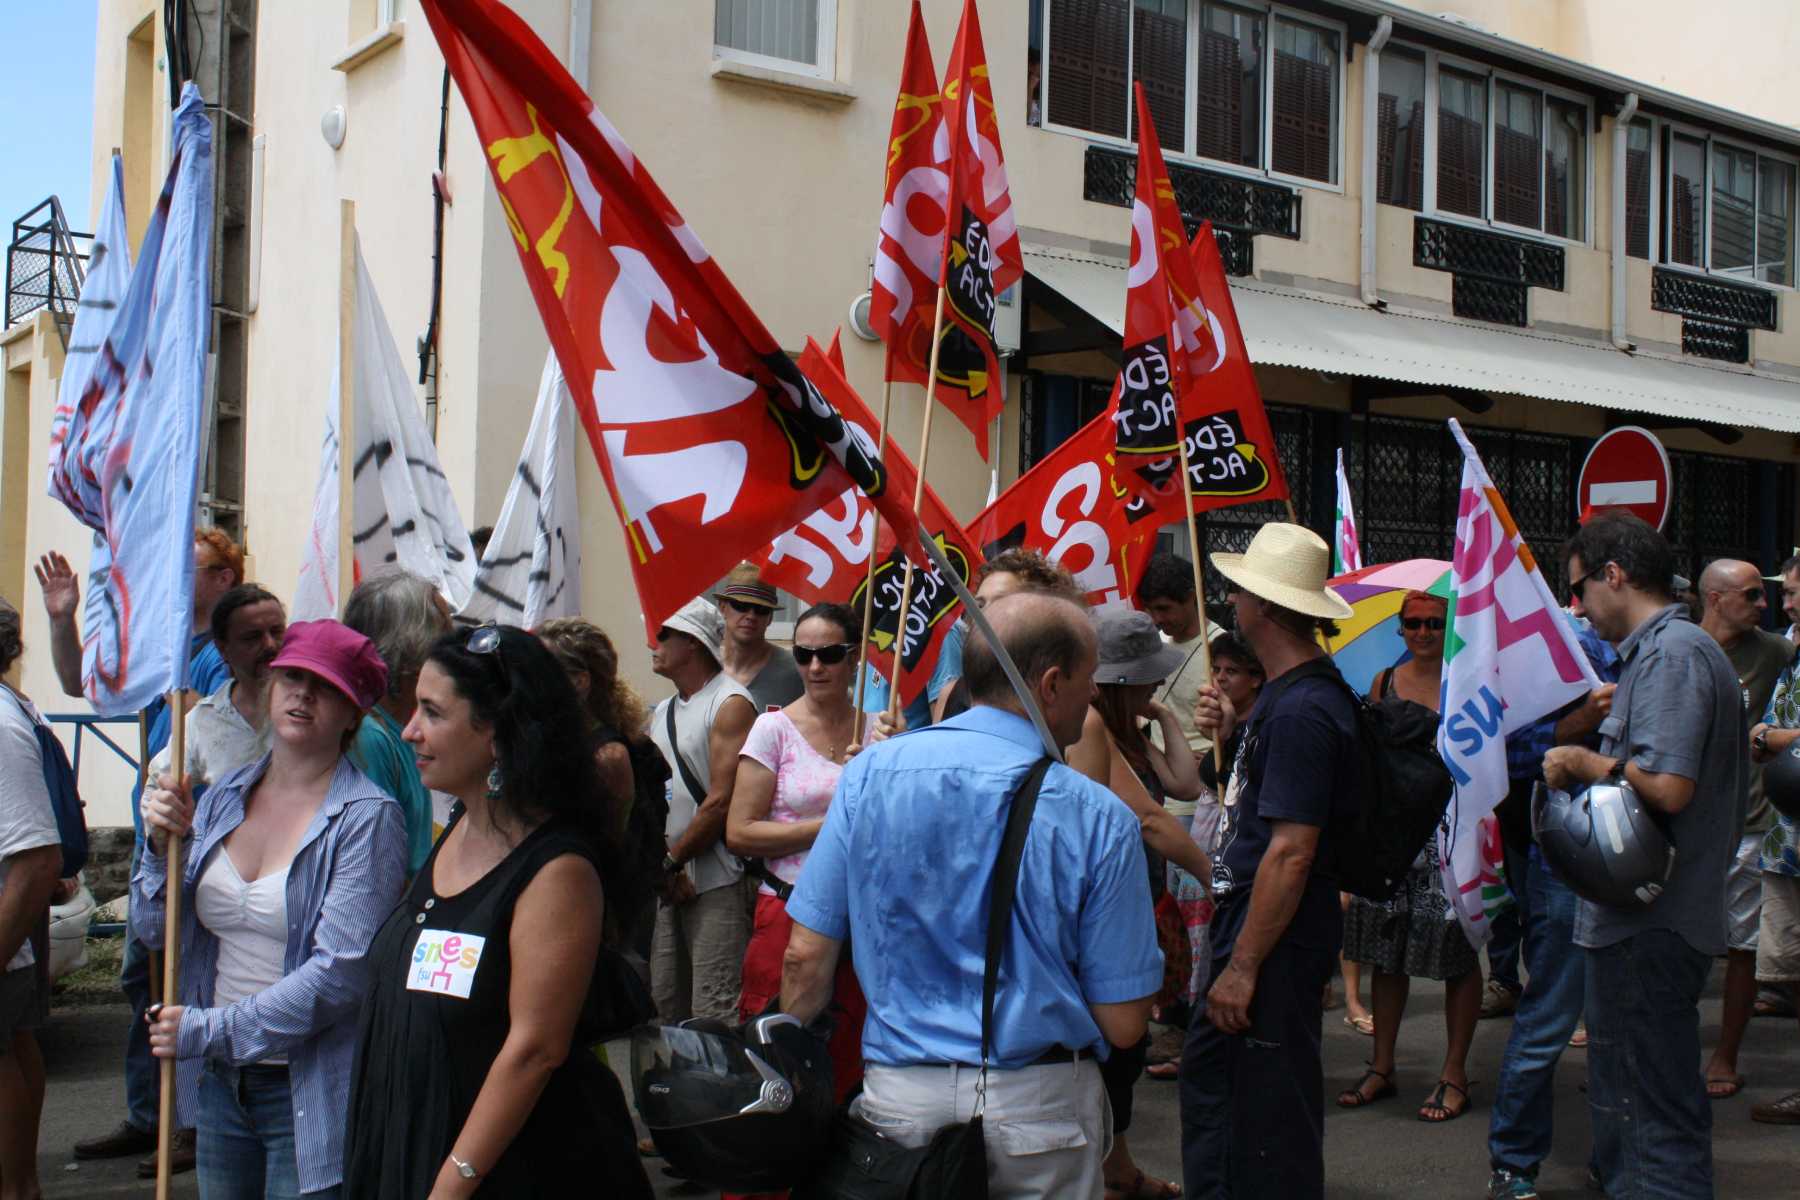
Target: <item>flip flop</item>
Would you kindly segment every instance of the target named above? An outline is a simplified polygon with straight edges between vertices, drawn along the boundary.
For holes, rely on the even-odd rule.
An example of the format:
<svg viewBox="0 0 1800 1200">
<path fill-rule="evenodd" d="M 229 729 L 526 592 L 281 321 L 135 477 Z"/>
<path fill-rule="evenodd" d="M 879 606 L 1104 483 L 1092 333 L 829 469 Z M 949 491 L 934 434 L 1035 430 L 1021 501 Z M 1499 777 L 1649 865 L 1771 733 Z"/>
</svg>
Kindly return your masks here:
<svg viewBox="0 0 1800 1200">
<path fill-rule="evenodd" d="M 642 1138 L 637 1141 L 637 1151 L 641 1157 L 650 1158 L 661 1157 L 662 1153 L 656 1146 L 653 1140 L 649 1138 Z"/>
<path fill-rule="evenodd" d="M 1468 1111 L 1472 1104 L 1467 1088 L 1459 1086 L 1446 1079 L 1440 1078 L 1437 1085 L 1419 1110 L 1418 1119 L 1426 1123 L 1445 1123 L 1457 1119 Z M 1445 1103 L 1448 1090 L 1453 1090 L 1463 1097 L 1463 1104 L 1461 1108 L 1453 1110 Z M 1434 1110 L 1444 1115 L 1426 1115 Z"/>
<path fill-rule="evenodd" d="M 1353 1109 L 1367 1106 L 1391 1097 L 1397 1094 L 1397 1088 L 1391 1076 L 1378 1071 L 1369 1066 L 1353 1087 L 1340 1092 L 1336 1098 L 1336 1103 L 1339 1108 Z M 1370 1077 L 1380 1078 L 1383 1082 L 1373 1093 L 1366 1094 L 1361 1090 Z"/>
<path fill-rule="evenodd" d="M 1568 1047 L 1582 1049 L 1588 1046 L 1588 1033 L 1586 1027 L 1583 1025 L 1578 1027 L 1568 1040 Z"/>
<path fill-rule="evenodd" d="M 1343 1018 L 1343 1023 L 1359 1034 L 1372 1037 L 1374 1033 L 1374 1022 L 1371 1014 L 1365 1014 L 1361 1016 L 1353 1016 L 1346 1014 Z"/>
<path fill-rule="evenodd" d="M 1170 1081 L 1178 1080 L 1180 1063 L 1176 1059 L 1163 1062 L 1151 1064 L 1145 1068 L 1145 1076 L 1157 1080 Z"/>
<path fill-rule="evenodd" d="M 1716 1101 L 1732 1098 L 1740 1092 L 1746 1083 L 1746 1078 L 1741 1073 L 1726 1078 L 1705 1078 L 1705 1088 L 1708 1099 Z"/>
</svg>

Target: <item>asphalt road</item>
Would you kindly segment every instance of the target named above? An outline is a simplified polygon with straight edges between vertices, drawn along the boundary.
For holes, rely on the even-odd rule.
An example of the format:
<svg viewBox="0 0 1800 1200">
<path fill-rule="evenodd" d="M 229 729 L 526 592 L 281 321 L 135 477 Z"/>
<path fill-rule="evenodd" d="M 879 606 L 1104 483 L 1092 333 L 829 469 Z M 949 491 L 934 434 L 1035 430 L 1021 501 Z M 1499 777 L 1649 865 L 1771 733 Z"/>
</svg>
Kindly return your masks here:
<svg viewBox="0 0 1800 1200">
<path fill-rule="evenodd" d="M 1383 1196 L 1479 1198 L 1485 1186 L 1488 1106 L 1510 1020 L 1484 1020 L 1478 1032 L 1471 1067 L 1475 1104 L 1469 1115 L 1441 1127 L 1420 1124 L 1414 1113 L 1434 1080 L 1443 1045 L 1441 987 L 1418 984 L 1399 1045 L 1399 1097 L 1360 1111 L 1340 1111 L 1327 1104 L 1328 1195 L 1346 1200 Z M 126 1009 L 121 1005 L 56 1009 L 41 1036 L 50 1077 L 40 1148 L 40 1173 L 45 1197 L 151 1196 L 153 1188 L 133 1175 L 134 1161 L 74 1164 L 72 1143 L 109 1130 L 122 1114 L 123 1079 L 119 1065 Z M 1800 1087 L 1800 1026 L 1792 1020 L 1753 1020 L 1739 1067 L 1750 1081 L 1739 1097 L 1714 1104 L 1717 1193 L 1720 1197 L 1771 1197 L 1800 1194 L 1800 1128 L 1762 1126 L 1749 1121 L 1749 1107 Z M 1588 1197 L 1582 1185 L 1589 1135 L 1582 1050 L 1567 1052 L 1557 1074 L 1555 1147 L 1539 1181 L 1545 1197 Z M 1130 1142 L 1141 1166 L 1155 1175 L 1179 1179 L 1179 1131 L 1175 1084 L 1141 1080 Z M 1353 1082 L 1369 1048 L 1369 1041 L 1341 1024 L 1341 1010 L 1326 1015 L 1325 1068 L 1331 1094 Z M 1719 969 L 1702 1008 L 1703 1039 L 1709 1047 L 1717 1031 Z M 705 1196 L 661 1177 L 659 1160 L 647 1160 L 661 1196 Z M 196 1196 L 192 1175 L 178 1178 L 175 1196 Z M 615 1050 L 612 1061 L 622 1071 L 627 1056 Z"/>
</svg>

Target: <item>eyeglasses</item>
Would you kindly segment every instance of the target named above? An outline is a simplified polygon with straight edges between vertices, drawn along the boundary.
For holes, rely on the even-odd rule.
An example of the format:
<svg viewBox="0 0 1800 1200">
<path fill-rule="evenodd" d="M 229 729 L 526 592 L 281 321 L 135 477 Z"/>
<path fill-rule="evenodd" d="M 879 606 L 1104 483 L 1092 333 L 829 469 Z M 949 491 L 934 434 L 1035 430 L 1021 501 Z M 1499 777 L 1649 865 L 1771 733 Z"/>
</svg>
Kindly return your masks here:
<svg viewBox="0 0 1800 1200">
<path fill-rule="evenodd" d="M 1741 594 L 1746 601 L 1753 604 L 1761 600 L 1766 599 L 1766 594 L 1763 588 L 1759 586 L 1742 589 Z"/>
<path fill-rule="evenodd" d="M 856 647 L 854 643 L 840 643 L 816 647 L 796 645 L 792 648 L 792 654 L 798 666 L 803 667 L 809 666 L 816 657 L 823 665 L 832 666 L 842 663 Z"/>
<path fill-rule="evenodd" d="M 732 612 L 742 615 L 747 614 L 769 617 L 773 616 L 773 609 L 760 605 L 742 602 L 731 598 L 721 598 L 720 603 Z"/>
<path fill-rule="evenodd" d="M 502 631 L 499 625 L 490 624 L 478 627 L 471 632 L 465 643 L 465 649 L 472 654 L 491 656 L 498 664 L 508 693 L 513 689 L 513 679 L 502 649 Z"/>
<path fill-rule="evenodd" d="M 1586 583 L 1598 575 L 1602 574 L 1611 563 L 1604 563 L 1582 575 L 1570 583 L 1570 592 L 1572 597 L 1585 602 L 1584 596 Z"/>
<path fill-rule="evenodd" d="M 1403 628 L 1408 631 L 1417 631 L 1421 629 L 1428 629 L 1432 631 L 1442 631 L 1446 624 L 1445 619 L 1436 617 L 1424 618 L 1413 617 L 1415 618 L 1402 618 L 1401 623 Z"/>
</svg>

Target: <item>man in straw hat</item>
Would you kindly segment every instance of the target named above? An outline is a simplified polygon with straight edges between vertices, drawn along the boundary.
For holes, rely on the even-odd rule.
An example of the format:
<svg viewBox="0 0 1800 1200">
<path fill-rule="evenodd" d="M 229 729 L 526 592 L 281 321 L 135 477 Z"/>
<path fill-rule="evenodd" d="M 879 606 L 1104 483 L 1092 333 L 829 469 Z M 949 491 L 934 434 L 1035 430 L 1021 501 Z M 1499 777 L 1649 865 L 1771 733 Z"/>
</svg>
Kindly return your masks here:
<svg viewBox="0 0 1800 1200">
<path fill-rule="evenodd" d="M 791 652 L 769 642 L 766 635 L 779 602 L 775 587 L 762 580 L 759 566 L 745 561 L 733 569 L 713 598 L 718 605 L 724 628 L 721 663 L 724 673 L 747 690 L 758 713 L 779 709 L 799 699 L 805 687 Z"/>
<path fill-rule="evenodd" d="M 1240 715 L 1211 684 L 1201 688 L 1195 723 L 1222 743 L 1245 724 L 1227 795 L 1215 864 L 1212 984 L 1186 1041 L 1180 1072 L 1184 1178 L 1188 1195 L 1315 1197 L 1323 1196 L 1323 1122 L 1320 996 L 1336 965 L 1343 924 L 1335 882 L 1320 866 L 1330 861 L 1331 828 L 1353 817 L 1359 803 L 1356 710 L 1316 636 L 1352 609 L 1326 585 L 1331 550 L 1316 534 L 1294 524 L 1272 523 L 1262 526 L 1245 554 L 1213 553 L 1211 563 L 1230 583 L 1238 628 L 1264 666 L 1267 681 L 1250 713 Z"/>
</svg>

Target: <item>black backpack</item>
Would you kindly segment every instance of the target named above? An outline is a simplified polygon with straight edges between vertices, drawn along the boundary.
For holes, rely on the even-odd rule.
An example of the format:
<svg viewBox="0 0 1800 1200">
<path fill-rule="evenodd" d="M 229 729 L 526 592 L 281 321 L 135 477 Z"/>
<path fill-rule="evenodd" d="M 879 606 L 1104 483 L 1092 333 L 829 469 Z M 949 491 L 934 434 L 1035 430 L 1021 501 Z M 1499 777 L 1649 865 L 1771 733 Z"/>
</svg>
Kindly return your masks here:
<svg viewBox="0 0 1800 1200">
<path fill-rule="evenodd" d="M 1343 690 L 1355 706 L 1360 762 L 1357 811 L 1354 816 L 1331 825 L 1332 853 L 1325 867 L 1342 890 L 1378 902 L 1394 897 L 1418 855 L 1440 827 L 1455 785 L 1437 750 L 1438 715 L 1425 706 L 1390 695 L 1372 702 L 1349 687 L 1330 658 L 1321 658 L 1286 673 L 1265 690 L 1265 700 L 1304 678 L 1325 678 Z"/>
<path fill-rule="evenodd" d="M 0 693 L 5 693 L 31 722 L 38 743 L 42 772 L 62 847 L 62 863 L 58 878 L 72 878 L 84 867 L 89 855 L 89 841 L 82 801 L 78 793 L 75 774 L 63 746 L 48 724 L 35 717 L 6 686 L 0 684 Z"/>
<path fill-rule="evenodd" d="M 657 747 L 646 737 L 628 738 L 610 730 L 602 730 L 598 739 L 603 743 L 618 741 L 626 746 L 632 771 L 634 794 L 620 844 L 620 868 L 623 878 L 617 891 L 631 909 L 609 914 L 619 932 L 634 930 L 653 905 L 663 876 L 662 861 L 667 851 L 665 828 L 669 810 L 667 787 L 672 772 Z"/>
</svg>

